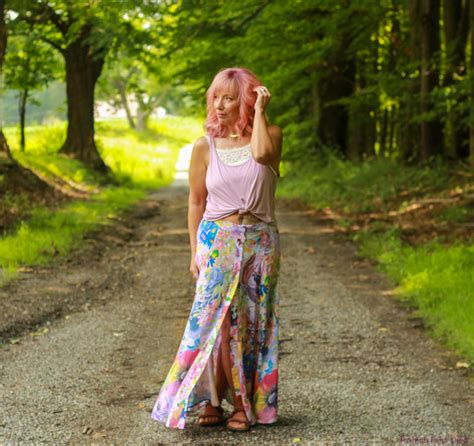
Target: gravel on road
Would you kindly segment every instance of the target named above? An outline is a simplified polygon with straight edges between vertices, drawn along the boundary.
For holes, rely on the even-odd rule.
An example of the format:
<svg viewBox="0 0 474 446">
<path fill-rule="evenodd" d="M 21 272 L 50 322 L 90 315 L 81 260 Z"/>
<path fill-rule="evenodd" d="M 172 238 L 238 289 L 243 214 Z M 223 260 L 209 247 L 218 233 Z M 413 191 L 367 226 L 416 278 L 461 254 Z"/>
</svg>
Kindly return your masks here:
<svg viewBox="0 0 474 446">
<path fill-rule="evenodd" d="M 187 226 L 187 188 L 179 183 L 153 193 L 129 214 L 122 231 L 130 235 L 105 245 L 88 240 L 79 260 L 41 268 L 41 274 L 28 274 L 1 292 L 22 296 L 33 292 L 41 310 L 43 299 L 55 299 L 56 317 L 43 317 L 35 331 L 15 332 L 15 343 L 6 343 L 0 351 L 0 444 L 103 444 L 126 445 L 202 444 L 474 444 L 474 386 L 465 369 L 455 368 L 456 356 L 434 341 L 416 319 L 410 318 L 410 310 L 393 298 L 392 287 L 369 261 L 356 257 L 354 244 L 338 234 L 324 215 L 291 201 L 278 200 L 277 209 L 282 245 L 280 284 L 281 301 L 279 419 L 274 426 L 258 426 L 246 433 L 227 432 L 224 427 L 200 428 L 190 418 L 185 430 L 171 430 L 150 418 L 151 409 L 178 347 L 193 299 L 194 281 L 188 270 L 190 256 Z M 14 307 L 5 308 L 13 321 Z"/>
</svg>

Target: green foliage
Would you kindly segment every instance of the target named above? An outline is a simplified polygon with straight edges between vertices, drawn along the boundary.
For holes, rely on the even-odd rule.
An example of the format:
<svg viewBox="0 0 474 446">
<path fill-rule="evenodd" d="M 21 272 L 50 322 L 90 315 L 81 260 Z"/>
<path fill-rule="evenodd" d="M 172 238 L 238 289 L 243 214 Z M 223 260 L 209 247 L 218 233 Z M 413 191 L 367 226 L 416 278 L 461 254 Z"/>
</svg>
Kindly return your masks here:
<svg viewBox="0 0 474 446">
<path fill-rule="evenodd" d="M 368 212 L 372 210 L 384 210 L 387 203 L 408 191 L 414 192 L 421 191 L 427 187 L 436 189 L 447 186 L 449 180 L 446 170 L 442 165 L 437 168 L 427 167 L 422 168 L 418 167 L 401 166 L 397 161 L 388 158 L 369 160 L 365 162 L 355 163 L 335 157 L 330 151 L 326 151 L 324 156 L 308 158 L 305 163 L 297 162 L 283 162 L 288 172 L 276 193 L 281 196 L 300 197 L 316 208 L 330 207 L 334 208 L 346 206 L 346 212 Z M 401 201 L 401 209 L 410 203 Z"/>
<path fill-rule="evenodd" d="M 18 209 L 25 208 L 30 205 L 28 196 L 24 193 L 20 192 L 20 193 L 17 192 L 15 193 L 9 190 L 7 190 L 2 197 L 2 207 L 12 209 Z"/>
<path fill-rule="evenodd" d="M 46 41 L 55 49 L 62 51 L 71 43 L 78 39 L 90 45 L 97 57 L 105 57 L 108 51 L 116 49 L 122 44 L 127 36 L 129 45 L 134 47 L 138 33 L 135 33 L 134 18 L 140 11 L 140 7 L 130 0 L 123 0 L 116 2 L 101 0 L 91 2 L 84 0 L 73 2 L 66 0 L 61 0 L 37 2 L 28 2 L 13 0 L 9 4 L 12 19 L 7 23 L 13 30 L 24 29 L 26 24 L 30 25 L 31 35 L 34 39 Z"/>
<path fill-rule="evenodd" d="M 137 110 L 132 118 L 136 126 L 140 128 L 140 119 L 146 121 L 151 114 L 159 107 L 163 107 L 169 111 L 174 112 L 181 102 L 182 96 L 176 86 L 172 87 L 172 66 L 162 61 L 158 55 L 159 48 L 155 39 L 154 45 L 145 45 L 140 48 L 128 45 L 124 45 L 108 56 L 98 84 L 96 97 L 105 100 L 116 109 L 125 107 L 124 102 L 132 98 L 137 106 Z M 150 29 L 150 18 L 143 16 L 134 19 L 134 26 L 156 36 Z M 150 35 L 147 40 L 152 40 Z"/>
<path fill-rule="evenodd" d="M 40 40 L 38 40 L 31 29 L 26 28 L 25 30 L 19 29 L 15 30 L 21 34 L 17 36 L 13 35 L 8 41 L 8 49 L 5 59 L 5 87 L 21 91 L 26 89 L 30 90 L 37 90 L 47 86 L 53 80 L 61 74 L 60 61 L 57 54 L 51 47 Z"/>
<path fill-rule="evenodd" d="M 441 222 L 446 221 L 456 223 L 461 223 L 469 221 L 474 219 L 474 213 L 472 208 L 462 207 L 450 207 L 442 210 L 436 219 Z"/>
<path fill-rule="evenodd" d="M 339 2 L 328 2 L 324 0 L 291 2 L 259 2 L 247 0 L 239 2 L 228 2 L 220 1 L 205 3 L 193 1 L 181 3 L 173 14 L 174 26 L 169 31 L 170 46 L 176 45 L 170 55 L 175 74 L 185 84 L 200 110 L 204 110 L 204 94 L 213 77 L 219 69 L 232 66 L 244 66 L 250 68 L 268 87 L 274 97 L 269 108 L 269 114 L 272 121 L 284 127 L 285 140 L 284 149 L 287 159 L 299 158 L 315 151 L 318 145 L 317 128 L 322 106 L 329 107 L 331 103 L 316 103 L 318 95 L 326 93 L 318 86 L 339 75 L 335 56 L 340 53 L 344 57 L 367 49 L 371 35 L 375 33 L 379 24 L 378 19 L 389 6 L 384 2 L 348 2 L 343 9 Z M 380 80 L 374 77 L 373 85 L 356 98 L 364 103 L 377 104 L 379 92 L 375 86 Z"/>
<path fill-rule="evenodd" d="M 348 1 L 306 0 L 291 2 L 244 0 L 237 2 L 218 0 L 207 2 L 192 0 L 179 2 L 85 1 L 72 2 L 64 0 L 32 2 L 12 0 L 8 6 L 18 15 L 10 14 L 9 25 L 14 32 L 29 26 L 35 43 L 45 40 L 61 51 L 89 26 L 90 32 L 85 41 L 98 56 L 107 57 L 97 97 L 104 98 L 118 106 L 122 104 L 118 92 L 120 88 L 136 97 L 141 106 L 141 115 L 150 113 L 157 104 L 176 112 L 205 116 L 205 91 L 219 68 L 234 66 L 247 66 L 268 86 L 273 98 L 268 111 L 271 121 L 284 127 L 284 152 L 286 160 L 293 161 L 328 149 L 355 160 L 363 156 L 372 156 L 414 160 L 419 153 L 418 122 L 429 119 L 445 127 L 445 155 L 455 158 L 468 156 L 467 137 L 463 132 L 463 142 L 457 139 L 469 124 L 471 82 L 466 60 L 456 60 L 454 42 L 442 42 L 441 51 L 432 57 L 432 63 L 441 75 L 427 99 L 430 111 L 420 114 L 420 72 L 419 47 L 411 48 L 413 33 L 420 25 L 412 21 L 407 3 L 387 0 Z M 58 29 L 57 22 L 67 25 L 65 30 Z M 15 65 L 7 61 L 7 69 L 13 70 Z"/>
</svg>

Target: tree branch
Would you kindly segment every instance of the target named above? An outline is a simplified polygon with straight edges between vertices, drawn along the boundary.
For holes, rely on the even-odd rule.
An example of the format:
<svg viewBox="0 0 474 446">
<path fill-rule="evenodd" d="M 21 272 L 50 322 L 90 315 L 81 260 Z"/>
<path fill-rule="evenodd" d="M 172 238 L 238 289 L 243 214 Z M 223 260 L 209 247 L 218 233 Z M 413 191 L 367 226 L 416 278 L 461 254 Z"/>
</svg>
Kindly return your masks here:
<svg viewBox="0 0 474 446">
<path fill-rule="evenodd" d="M 245 31 L 245 26 L 248 24 L 260 15 L 265 8 L 271 3 L 271 0 L 267 0 L 267 1 L 260 4 L 258 8 L 250 15 L 243 20 L 239 25 L 239 29 L 241 29 Z"/>
<path fill-rule="evenodd" d="M 64 55 L 65 53 L 65 49 L 59 44 L 51 39 L 48 38 L 44 36 L 41 36 L 40 39 L 49 44 L 54 48 Z"/>
<path fill-rule="evenodd" d="M 35 17 L 21 16 L 21 20 L 25 21 L 27 23 L 33 28 L 38 23 L 47 24 L 48 22 L 49 21 L 43 18 Z M 56 49 L 62 54 L 64 54 L 65 49 L 57 42 L 43 35 L 38 38 L 49 44 Z M 40 13 L 42 12 L 38 10 L 36 12 Z M 21 32 L 16 34 L 21 35 Z"/>
<path fill-rule="evenodd" d="M 61 33 L 64 37 L 66 37 L 69 26 L 54 10 L 51 6 L 45 4 L 43 10 L 47 15 L 49 19 L 56 27 Z"/>
</svg>

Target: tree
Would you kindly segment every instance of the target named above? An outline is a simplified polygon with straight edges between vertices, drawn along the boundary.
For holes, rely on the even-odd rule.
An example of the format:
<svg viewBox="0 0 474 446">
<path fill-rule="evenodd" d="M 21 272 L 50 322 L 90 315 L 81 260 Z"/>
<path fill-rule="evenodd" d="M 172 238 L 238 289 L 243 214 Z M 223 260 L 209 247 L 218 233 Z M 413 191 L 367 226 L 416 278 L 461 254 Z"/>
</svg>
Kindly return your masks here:
<svg viewBox="0 0 474 446">
<path fill-rule="evenodd" d="M 129 96 L 128 98 L 130 80 L 136 68 L 128 66 L 126 62 L 121 57 L 116 60 L 109 63 L 100 80 L 98 86 L 98 97 L 106 101 L 116 110 L 123 108 L 125 111 L 130 128 L 135 129 L 136 127 L 135 118 L 132 113 L 129 102 Z"/>
<path fill-rule="evenodd" d="M 421 124 L 421 159 L 426 160 L 433 155 L 442 154 L 442 126 L 436 116 L 431 117 L 433 108 L 433 99 L 429 96 L 438 84 L 439 80 L 439 73 L 438 62 L 433 59 L 439 56 L 440 50 L 439 22 L 440 0 L 421 0 L 421 8 L 420 12 L 421 26 L 421 54 L 422 58 L 421 75 L 421 100 L 420 107 L 423 118 Z"/>
<path fill-rule="evenodd" d="M 350 100 L 356 89 L 357 63 L 356 54 L 361 53 L 378 21 L 373 18 L 383 9 L 378 2 L 328 2 L 324 1 L 278 2 L 259 2 L 247 0 L 239 2 L 216 1 L 209 4 L 197 1 L 183 2 L 171 17 L 176 18 L 169 38 L 171 59 L 176 68 L 175 76 L 184 79 L 190 91 L 200 104 L 207 85 L 219 68 L 242 65 L 250 68 L 265 82 L 278 100 L 273 102 L 269 110 L 270 115 L 278 118 L 278 124 L 285 126 L 285 156 L 300 156 L 315 153 L 324 146 L 331 146 L 344 155 L 358 157 L 365 153 L 373 155 L 375 122 L 370 112 L 378 105 L 375 96 L 362 95 L 353 102 L 352 135 L 350 129 Z M 370 81 L 364 79 L 373 69 L 374 54 L 369 54 L 365 60 L 360 60 L 360 86 L 370 88 Z M 361 125 L 367 128 L 360 134 L 360 142 L 348 148 L 349 140 L 355 143 L 356 132 Z"/>
<path fill-rule="evenodd" d="M 9 49 L 6 55 L 5 64 L 5 81 L 6 86 L 19 92 L 20 136 L 21 134 L 20 145 L 22 152 L 25 148 L 25 133 L 26 111 L 27 104 L 32 92 L 48 86 L 48 84 L 58 76 L 59 66 L 55 52 L 48 46 L 36 39 L 30 28 L 21 29 L 17 26 L 16 33 L 10 40 Z"/>
<path fill-rule="evenodd" d="M 469 13 L 470 35 L 470 44 L 471 48 L 470 61 L 470 90 L 471 94 L 470 101 L 471 112 L 470 119 L 470 162 L 471 166 L 474 166 L 474 0 L 469 0 Z"/>
<path fill-rule="evenodd" d="M 130 127 L 140 131 L 147 129 L 149 118 L 159 105 L 165 107 L 170 103 L 172 90 L 170 84 L 171 80 L 162 65 L 147 58 L 146 55 L 137 56 L 122 51 L 119 57 L 109 62 L 99 83 L 99 96 L 107 101 L 116 109 L 124 108 Z M 132 114 L 129 103 L 130 95 L 134 98 L 137 105 L 136 114 Z M 158 57 L 156 61 L 160 62 Z"/>
<path fill-rule="evenodd" d="M 469 99 L 458 87 L 459 79 L 464 77 L 466 73 L 465 55 L 469 29 L 469 2 L 460 0 L 444 0 L 443 5 L 444 33 L 446 45 L 446 68 L 443 79 L 443 87 L 448 88 L 452 85 L 454 94 L 450 94 L 452 106 L 448 106 L 447 113 L 446 132 L 447 136 L 446 153 L 448 157 L 453 159 L 466 157 L 469 149 L 469 132 L 467 127 L 460 125 L 468 113 L 468 109 L 463 107 L 459 107 L 458 104 L 463 103 L 467 103 Z"/>
<path fill-rule="evenodd" d="M 1 197 L 12 184 L 16 192 L 20 190 L 37 191 L 41 190 L 47 193 L 52 193 L 51 189 L 46 183 L 41 180 L 29 170 L 23 167 L 15 161 L 11 154 L 8 144 L 3 132 L 3 116 L 0 122 L 0 175 L 2 178 L 0 185 L 0 195 Z M 3 68 L 7 46 L 8 34 L 5 16 L 5 6 L 6 0 L 0 0 L 0 84 L 3 90 Z"/>
<path fill-rule="evenodd" d="M 3 91 L 3 67 L 7 44 L 7 40 L 8 34 L 5 19 L 5 4 L 6 0 L 0 0 L 0 86 Z M 0 124 L 0 161 L 3 165 L 7 161 L 11 161 L 11 156 L 9 148 L 5 137 L 2 130 L 3 126 L 3 115 Z"/>
<path fill-rule="evenodd" d="M 114 52 L 125 43 L 133 48 L 141 46 L 146 38 L 146 31 L 134 29 L 134 17 L 140 10 L 132 0 L 123 0 L 119 2 L 107 2 L 103 0 L 60 0 L 54 1 L 43 0 L 35 2 L 16 2 L 16 11 L 19 15 L 18 19 L 31 24 L 37 37 L 55 48 L 64 57 L 66 82 L 68 123 L 66 140 L 59 152 L 76 158 L 98 171 L 111 173 L 100 156 L 95 143 L 94 114 L 94 99 L 95 87 L 103 68 L 107 54 Z"/>
</svg>

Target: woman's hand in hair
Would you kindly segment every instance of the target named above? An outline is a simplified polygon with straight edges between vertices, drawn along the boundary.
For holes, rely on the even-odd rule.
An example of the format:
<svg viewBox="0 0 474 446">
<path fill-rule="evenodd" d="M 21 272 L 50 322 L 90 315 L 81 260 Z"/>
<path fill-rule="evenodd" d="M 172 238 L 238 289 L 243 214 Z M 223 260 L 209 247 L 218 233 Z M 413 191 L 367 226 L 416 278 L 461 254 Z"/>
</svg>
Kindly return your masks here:
<svg viewBox="0 0 474 446">
<path fill-rule="evenodd" d="M 271 96 L 270 92 L 268 90 L 265 86 L 259 86 L 254 89 L 258 96 L 254 107 L 256 112 L 259 112 L 264 113 L 269 102 L 270 102 Z"/>
</svg>

